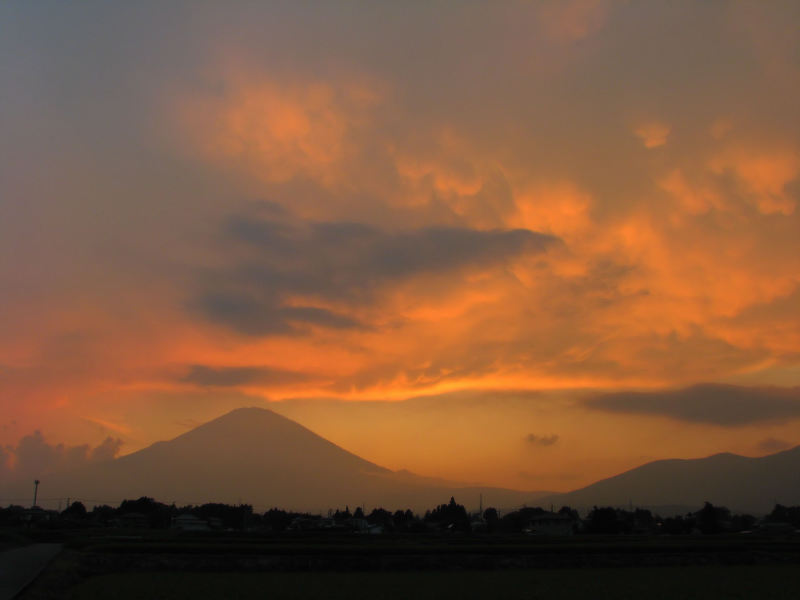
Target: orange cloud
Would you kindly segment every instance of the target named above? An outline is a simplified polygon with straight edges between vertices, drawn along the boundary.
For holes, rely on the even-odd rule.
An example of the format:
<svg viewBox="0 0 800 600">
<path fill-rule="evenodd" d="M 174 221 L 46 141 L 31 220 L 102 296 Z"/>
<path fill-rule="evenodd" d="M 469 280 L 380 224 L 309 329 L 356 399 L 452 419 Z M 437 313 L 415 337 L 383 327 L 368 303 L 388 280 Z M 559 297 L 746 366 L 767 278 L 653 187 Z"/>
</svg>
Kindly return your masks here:
<svg viewBox="0 0 800 600">
<path fill-rule="evenodd" d="M 356 139 L 369 120 L 369 112 L 380 100 L 378 89 L 362 82 L 305 81 L 292 78 L 275 78 L 256 71 L 240 67 L 223 69 L 221 74 L 223 91 L 218 94 L 184 96 L 176 108 L 186 136 L 200 153 L 211 160 L 224 162 L 234 167 L 244 167 L 252 176 L 270 183 L 282 183 L 297 177 L 308 177 L 328 186 L 340 186 L 347 181 L 349 164 L 358 150 Z"/>
<path fill-rule="evenodd" d="M 509 224 L 516 227 L 522 227 L 536 231 L 548 232 L 572 241 L 578 236 L 586 234 L 591 225 L 590 210 L 593 202 L 591 196 L 569 181 L 543 182 L 521 186 L 515 194 L 516 213 L 509 220 Z"/>
<path fill-rule="evenodd" d="M 537 14 L 540 23 L 549 39 L 559 42 L 577 42 L 599 30 L 605 23 L 612 3 L 608 0 L 548 0 L 537 5 Z"/>
<path fill-rule="evenodd" d="M 800 173 L 800 153 L 795 149 L 759 151 L 737 147 L 730 147 L 710 160 L 710 170 L 717 175 L 732 173 L 745 196 L 763 214 L 776 214 L 789 215 L 793 213 L 796 207 L 796 201 L 786 190 L 786 186 L 797 178 Z"/>
<path fill-rule="evenodd" d="M 675 169 L 659 181 L 659 186 L 673 196 L 678 202 L 682 209 L 692 215 L 699 215 L 707 213 L 712 209 L 722 209 L 724 205 L 721 195 L 712 188 L 702 184 L 694 185 L 688 181 L 680 169 Z"/>
<path fill-rule="evenodd" d="M 650 149 L 656 148 L 662 146 L 666 143 L 671 130 L 669 126 L 663 123 L 656 121 L 652 121 L 641 124 L 634 129 L 635 135 L 640 138 L 645 148 Z"/>
</svg>

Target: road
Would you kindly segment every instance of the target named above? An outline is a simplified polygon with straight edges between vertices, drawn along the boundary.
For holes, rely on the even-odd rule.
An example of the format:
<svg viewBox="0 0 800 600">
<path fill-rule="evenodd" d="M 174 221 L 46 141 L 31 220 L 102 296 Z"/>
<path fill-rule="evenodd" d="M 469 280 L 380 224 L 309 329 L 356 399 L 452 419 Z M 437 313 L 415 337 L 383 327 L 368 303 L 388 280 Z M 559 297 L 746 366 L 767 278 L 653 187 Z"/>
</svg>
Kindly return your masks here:
<svg viewBox="0 0 800 600">
<path fill-rule="evenodd" d="M 50 544 L 40 543 L 0 552 L 0 600 L 11 600 L 27 586 L 61 550 L 61 544 Z"/>
</svg>

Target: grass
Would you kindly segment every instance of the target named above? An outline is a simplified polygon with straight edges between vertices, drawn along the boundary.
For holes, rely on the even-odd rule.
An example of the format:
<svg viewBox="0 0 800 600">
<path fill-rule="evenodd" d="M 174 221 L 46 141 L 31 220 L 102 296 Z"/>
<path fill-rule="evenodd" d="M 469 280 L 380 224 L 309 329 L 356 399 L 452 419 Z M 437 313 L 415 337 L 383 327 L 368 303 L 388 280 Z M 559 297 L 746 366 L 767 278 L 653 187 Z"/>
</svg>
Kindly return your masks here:
<svg viewBox="0 0 800 600">
<path fill-rule="evenodd" d="M 413 598 L 417 600 L 499 598 L 512 600 L 593 598 L 636 599 L 745 599 L 786 600 L 800 598 L 800 568 L 793 566 L 697 566 L 679 567 L 481 571 L 261 573 L 133 573 L 101 575 L 88 579 L 72 590 L 74 600 L 114 598 L 118 600 L 147 599 L 190 599 L 207 598 L 239 600 L 260 598 L 281 599 L 352 599 L 389 600 Z"/>
</svg>

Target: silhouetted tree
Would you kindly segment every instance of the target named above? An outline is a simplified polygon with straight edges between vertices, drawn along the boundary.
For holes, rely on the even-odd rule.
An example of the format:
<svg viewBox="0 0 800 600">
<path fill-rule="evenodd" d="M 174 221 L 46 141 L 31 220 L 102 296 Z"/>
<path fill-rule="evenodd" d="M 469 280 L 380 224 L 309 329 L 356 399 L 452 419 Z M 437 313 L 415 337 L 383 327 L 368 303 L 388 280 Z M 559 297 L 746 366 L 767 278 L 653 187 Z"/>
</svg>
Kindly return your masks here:
<svg viewBox="0 0 800 600">
<path fill-rule="evenodd" d="M 452 496 L 448 504 L 439 505 L 432 511 L 426 513 L 426 521 L 431 522 L 448 529 L 463 531 L 469 531 L 470 527 L 469 517 L 464 506 L 456 503 Z"/>
<path fill-rule="evenodd" d="M 487 531 L 492 532 L 496 530 L 498 526 L 499 519 L 497 509 L 490 507 L 485 509 L 482 516 L 486 524 Z"/>
<path fill-rule="evenodd" d="M 100 525 L 107 526 L 111 524 L 116 514 L 116 510 L 110 506 L 106 505 L 99 505 L 94 507 L 89 514 L 89 518 L 95 523 Z"/>
<path fill-rule="evenodd" d="M 337 521 L 347 520 L 352 518 L 352 515 L 349 510 L 349 506 L 345 508 L 345 511 L 341 511 L 337 509 L 332 517 Z"/>
<path fill-rule="evenodd" d="M 772 511 L 766 518 L 767 522 L 788 523 L 796 528 L 800 528 L 800 506 L 784 506 L 780 504 L 776 504 Z"/>
<path fill-rule="evenodd" d="M 410 509 L 406 510 L 407 511 L 397 510 L 392 516 L 395 529 L 402 531 L 409 530 L 415 521 L 414 515 Z"/>
<path fill-rule="evenodd" d="M 62 517 L 69 518 L 75 520 L 83 520 L 87 515 L 87 511 L 83 503 L 75 501 L 64 510 L 61 514 Z"/>
<path fill-rule="evenodd" d="M 139 513 L 145 515 L 148 523 L 151 528 L 168 528 L 171 523 L 171 518 L 175 512 L 174 508 L 166 505 L 148 497 L 141 497 L 136 500 L 123 500 L 120 506 L 117 510 L 117 514 L 121 516 L 130 513 Z"/>
<path fill-rule="evenodd" d="M 246 504 L 236 505 L 231 505 L 219 503 L 208 503 L 197 507 L 192 508 L 188 511 L 207 522 L 213 519 L 219 520 L 226 529 L 234 529 L 239 530 L 247 528 L 253 522 L 253 515 L 252 506 Z"/>
<path fill-rule="evenodd" d="M 734 532 L 738 532 L 747 531 L 753 528 L 757 520 L 753 515 L 745 514 L 736 514 L 731 517 L 730 529 Z"/>
<path fill-rule="evenodd" d="M 670 535 L 681 535 L 690 533 L 692 528 L 692 523 L 680 515 L 660 520 L 661 525 L 660 532 Z"/>
<path fill-rule="evenodd" d="M 499 521 L 499 529 L 508 532 L 519 532 L 528 527 L 531 523 L 532 519 L 547 512 L 543 508 L 537 507 L 524 507 L 524 508 L 505 514 Z"/>
<path fill-rule="evenodd" d="M 394 518 L 390 512 L 382 508 L 374 508 L 367 518 L 370 523 L 383 526 L 385 530 L 394 530 Z"/>
<path fill-rule="evenodd" d="M 632 521 L 630 531 L 634 533 L 645 534 L 654 533 L 657 529 L 657 523 L 650 510 L 638 508 L 632 513 Z"/>
<path fill-rule="evenodd" d="M 624 525 L 618 517 L 617 510 L 611 507 L 605 507 L 599 508 L 595 506 L 588 516 L 585 523 L 586 532 L 594 534 L 618 534 L 623 532 Z"/>
<path fill-rule="evenodd" d="M 273 508 L 264 513 L 261 521 L 268 526 L 272 531 L 279 532 L 285 531 L 289 526 L 297 515 L 293 513 L 287 513 L 286 511 L 275 508 Z"/>
<path fill-rule="evenodd" d="M 580 520 L 578 511 L 568 506 L 563 506 L 559 509 L 558 514 L 559 514 L 568 516 L 576 522 Z"/>
<path fill-rule="evenodd" d="M 709 502 L 705 502 L 704 507 L 699 511 L 695 513 L 696 523 L 697 528 L 704 534 L 714 534 L 719 533 L 726 529 L 730 526 L 730 511 L 724 507 L 716 507 Z"/>
<path fill-rule="evenodd" d="M 5 525 L 14 525 L 23 523 L 26 512 L 26 508 L 18 505 L 11 505 L 5 508 L 0 508 L 0 524 Z"/>
</svg>

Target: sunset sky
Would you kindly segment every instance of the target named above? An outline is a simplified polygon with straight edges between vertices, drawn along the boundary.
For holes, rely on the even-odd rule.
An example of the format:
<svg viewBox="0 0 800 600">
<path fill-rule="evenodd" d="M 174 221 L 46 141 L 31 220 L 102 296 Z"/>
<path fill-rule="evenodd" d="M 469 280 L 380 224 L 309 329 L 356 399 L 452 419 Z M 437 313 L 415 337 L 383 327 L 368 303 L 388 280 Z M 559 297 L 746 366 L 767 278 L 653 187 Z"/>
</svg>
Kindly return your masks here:
<svg viewBox="0 0 800 600">
<path fill-rule="evenodd" d="M 30 473 L 134 451 L 242 406 L 270 407 L 368 460 L 430 476 L 530 490 L 568 490 L 657 458 L 692 457 L 727 451 L 756 457 L 800 443 L 800 3 L 576 0 L 529 2 L 19 2 L 0 4 L 0 475 Z"/>
</svg>

